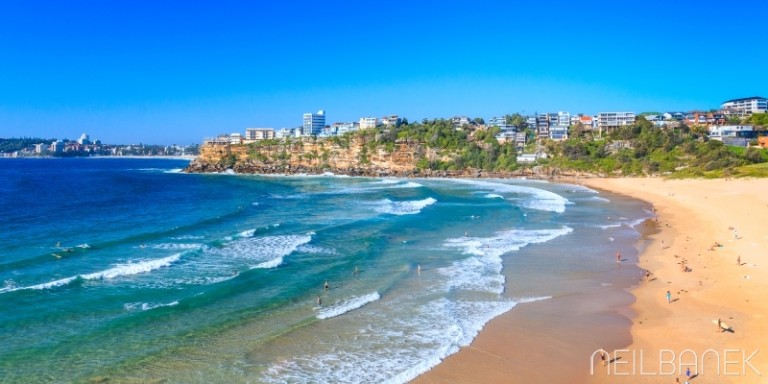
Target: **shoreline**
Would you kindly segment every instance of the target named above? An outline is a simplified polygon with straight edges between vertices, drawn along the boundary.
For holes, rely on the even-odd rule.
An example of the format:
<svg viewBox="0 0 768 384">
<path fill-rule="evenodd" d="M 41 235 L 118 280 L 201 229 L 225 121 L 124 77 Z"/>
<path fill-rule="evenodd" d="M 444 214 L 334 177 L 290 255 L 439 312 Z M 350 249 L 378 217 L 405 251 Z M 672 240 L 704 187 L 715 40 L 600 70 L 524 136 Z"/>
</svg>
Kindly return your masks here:
<svg viewBox="0 0 768 384">
<path fill-rule="evenodd" d="M 630 307 L 635 314 L 631 327 L 632 343 L 610 357 L 626 359 L 623 363 L 596 370 L 590 381 L 594 383 L 649 383 L 663 381 L 673 383 L 677 377 L 683 382 L 689 379 L 685 369 L 690 369 L 696 383 L 722 382 L 756 383 L 764 381 L 759 374 L 768 374 L 768 327 L 762 320 L 768 313 L 768 271 L 765 267 L 768 238 L 763 229 L 764 216 L 768 211 L 768 179 L 665 180 L 657 178 L 627 178 L 623 179 L 587 179 L 579 181 L 591 188 L 606 190 L 650 202 L 657 210 L 660 232 L 652 236 L 652 244 L 641 254 L 639 266 L 652 272 L 652 278 L 630 291 L 638 300 Z M 727 323 L 730 328 L 727 332 L 717 332 L 717 318 Z M 665 291 L 671 292 L 670 304 L 665 297 Z M 676 363 L 666 363 L 673 355 L 677 358 Z M 637 359 L 638 354 L 645 355 L 645 359 Z"/>
<path fill-rule="evenodd" d="M 637 263 L 640 252 L 650 244 L 649 236 L 658 231 L 652 219 L 646 219 L 632 227 L 639 233 L 637 237 L 614 242 L 609 247 L 597 246 L 602 251 L 618 248 L 627 260 L 618 267 L 593 272 L 569 283 L 574 287 L 543 301 L 521 304 L 489 321 L 470 344 L 462 348 L 410 382 L 416 384 L 439 383 L 507 383 L 511 382 L 532 383 L 579 383 L 588 381 L 588 356 L 598 348 L 615 349 L 622 348 L 631 343 L 632 305 L 636 298 L 630 292 L 641 282 L 642 272 Z M 517 258 L 539 257 L 540 250 L 523 248 L 516 253 Z M 577 181 L 559 179 L 551 183 L 578 185 Z M 509 278 L 507 284 L 514 283 Z"/>
<path fill-rule="evenodd" d="M 641 235 L 636 244 L 638 251 L 637 267 L 652 272 L 650 282 L 643 279 L 625 289 L 633 300 L 615 302 L 603 317 L 608 319 L 595 330 L 594 324 L 583 324 L 595 320 L 595 313 L 574 311 L 571 305 L 550 300 L 521 306 L 490 321 L 473 342 L 417 378 L 413 383 L 484 383 L 531 382 L 649 383 L 687 381 L 686 369 L 690 369 L 695 383 L 763 383 L 761 375 L 768 374 L 768 327 L 760 321 L 768 314 L 768 271 L 762 265 L 768 261 L 763 253 L 768 247 L 768 236 L 764 234 L 761 221 L 768 212 L 768 194 L 760 195 L 759 191 L 768 191 L 768 179 L 745 180 L 665 180 L 658 178 L 590 178 L 586 179 L 557 179 L 552 182 L 578 184 L 648 202 L 656 212 L 658 225 Z M 589 357 L 596 348 L 605 348 L 614 363 L 601 366 L 599 354 Z M 567 330 L 551 328 L 550 316 L 579 316 L 561 323 Z M 729 332 L 716 332 L 717 318 L 731 326 Z M 578 300 L 582 306 L 595 298 L 587 295 Z M 672 294 L 670 304 L 665 297 L 667 290 Z M 666 363 L 673 354 L 676 363 Z M 710 249 L 715 241 L 723 246 Z M 590 375 L 590 364 L 594 365 L 594 373 Z"/>
</svg>

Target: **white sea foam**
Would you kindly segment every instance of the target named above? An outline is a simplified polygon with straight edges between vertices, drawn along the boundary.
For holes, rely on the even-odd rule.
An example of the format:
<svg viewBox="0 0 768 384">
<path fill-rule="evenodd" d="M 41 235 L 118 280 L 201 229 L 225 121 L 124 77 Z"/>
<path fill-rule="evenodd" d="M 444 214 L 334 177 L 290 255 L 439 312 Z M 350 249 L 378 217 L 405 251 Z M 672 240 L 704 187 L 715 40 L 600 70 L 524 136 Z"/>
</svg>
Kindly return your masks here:
<svg viewBox="0 0 768 384">
<path fill-rule="evenodd" d="M 103 280 L 116 278 L 122 276 L 127 276 L 145 273 L 161 268 L 169 266 L 180 259 L 181 253 L 163 258 L 136 262 L 131 262 L 124 264 L 118 264 L 112 268 L 94 273 L 82 274 L 60 279 L 46 283 L 23 287 L 16 288 L 1 292 L 9 292 L 19 290 L 43 290 L 66 285 L 74 281 L 79 278 L 85 280 Z"/>
<path fill-rule="evenodd" d="M 312 240 L 312 233 L 304 235 L 288 235 L 257 237 L 241 237 L 228 243 L 222 249 L 211 250 L 211 252 L 221 254 L 226 257 L 228 263 L 239 260 L 246 262 L 252 268 L 273 268 L 278 266 L 283 263 L 283 258 L 296 251 L 299 247 L 308 243 Z"/>
<path fill-rule="evenodd" d="M 458 179 L 446 179 L 450 182 L 469 185 L 482 190 L 489 190 L 498 194 L 506 194 L 526 195 L 530 197 L 520 200 L 521 206 L 533 209 L 561 213 L 565 211 L 566 205 L 569 201 L 565 198 L 553 192 L 538 188 L 495 182 L 478 180 Z"/>
<path fill-rule="evenodd" d="M 569 184 L 568 183 L 569 191 L 577 193 L 584 193 L 599 194 L 599 192 L 582 185 Z"/>
<path fill-rule="evenodd" d="M 92 247 L 89 244 L 85 243 L 83 244 L 77 245 L 76 248 L 86 249 L 90 249 Z"/>
<path fill-rule="evenodd" d="M 203 247 L 203 244 L 183 243 L 163 243 L 159 244 L 156 244 L 151 247 L 155 249 L 174 250 L 186 250 L 199 249 Z"/>
<path fill-rule="evenodd" d="M 610 200 L 609 199 L 597 196 L 594 196 L 590 199 L 605 202 L 610 202 Z"/>
<path fill-rule="evenodd" d="M 351 187 L 341 188 L 341 189 L 324 192 L 327 194 L 359 194 L 392 189 L 411 189 L 424 187 L 423 185 L 415 182 L 392 179 L 385 179 Z"/>
<path fill-rule="evenodd" d="M 254 229 L 249 229 L 251 230 L 246 230 L 239 233 L 239 236 L 242 237 L 251 237 L 255 234 L 256 230 Z"/>
<path fill-rule="evenodd" d="M 490 194 L 486 194 L 485 197 L 493 199 L 494 198 L 498 198 L 503 199 L 504 197 L 500 195 L 491 193 Z"/>
<path fill-rule="evenodd" d="M 183 236 L 172 237 L 169 239 L 176 240 L 195 240 L 204 239 L 204 236 L 188 235 L 181 235 Z"/>
<path fill-rule="evenodd" d="M 145 311 L 161 307 L 166 307 L 178 305 L 179 303 L 178 301 L 174 301 L 169 303 L 148 303 L 140 302 L 128 303 L 124 304 L 124 309 L 128 311 L 132 311 L 140 309 L 140 310 Z"/>
<path fill-rule="evenodd" d="M 400 316 L 396 310 L 390 315 L 384 312 L 370 315 L 360 314 L 367 326 L 349 332 L 348 339 L 336 340 L 345 344 L 328 353 L 298 356 L 269 367 L 261 379 L 269 383 L 300 382 L 367 383 L 406 383 L 440 363 L 445 358 L 470 343 L 489 320 L 513 308 L 516 304 L 510 301 L 488 302 L 457 302 L 443 298 L 434 300 L 422 305 L 415 305 L 406 298 L 389 303 L 399 309 L 415 312 L 410 316 Z M 369 322 L 382 321 L 378 326 Z"/>
<path fill-rule="evenodd" d="M 438 269 L 438 273 L 446 276 L 446 290 L 460 289 L 499 294 L 503 293 L 504 289 L 505 277 L 501 274 L 502 266 L 502 255 L 509 252 L 516 251 L 527 245 L 546 242 L 558 237 L 573 232 L 571 227 L 563 227 L 559 229 L 533 230 L 512 230 L 497 232 L 493 237 L 465 237 L 449 239 L 443 244 L 447 247 L 459 249 L 465 254 L 474 256 L 455 262 L 450 266 Z"/>
<path fill-rule="evenodd" d="M 542 296 L 538 297 L 524 297 L 516 299 L 514 299 L 514 301 L 521 304 L 526 303 L 536 302 L 539 301 L 548 300 L 552 298 L 552 296 Z"/>
<path fill-rule="evenodd" d="M 275 268 L 282 264 L 284 260 L 284 258 L 283 257 L 279 257 L 274 259 L 263 262 L 251 267 L 253 269 L 268 269 Z"/>
<path fill-rule="evenodd" d="M 316 317 L 319 319 L 327 319 L 336 317 L 361 307 L 369 303 L 380 299 L 380 296 L 378 292 L 374 292 L 369 294 L 341 301 L 330 306 L 319 309 Z"/>
<path fill-rule="evenodd" d="M 175 168 L 173 169 L 169 169 L 164 171 L 164 173 L 174 174 L 175 173 L 182 173 L 183 169 L 181 168 Z"/>
<path fill-rule="evenodd" d="M 318 352 L 304 352 L 268 367 L 261 380 L 270 383 L 299 382 L 323 382 L 346 383 L 372 382 L 379 383 L 406 383 L 440 363 L 446 357 L 469 345 L 488 321 L 522 303 L 545 300 L 551 297 L 526 297 L 510 300 L 503 297 L 503 276 L 501 272 L 501 255 L 529 244 L 545 242 L 571 232 L 569 227 L 544 230 L 513 230 L 500 232 L 489 238 L 462 238 L 446 240 L 444 246 L 458 249 L 469 256 L 446 267 L 437 269 L 435 274 L 421 282 L 419 292 L 403 295 L 397 294 L 381 299 L 387 301 L 380 305 L 363 307 L 352 316 L 343 316 L 336 318 L 347 332 L 335 335 L 334 347 Z M 325 318 L 336 316 L 372 299 L 363 296 L 332 305 L 316 317 Z"/>
<path fill-rule="evenodd" d="M 298 246 L 297 251 L 302 253 L 317 254 L 338 255 L 338 252 L 334 249 L 325 248 L 316 246 L 307 245 L 303 245 L 299 247 Z"/>
<path fill-rule="evenodd" d="M 392 201 L 388 199 L 385 199 L 378 202 L 375 208 L 376 211 L 382 213 L 396 215 L 408 215 L 420 213 L 422 209 L 437 202 L 438 201 L 430 197 L 425 199 L 412 201 Z"/>
</svg>

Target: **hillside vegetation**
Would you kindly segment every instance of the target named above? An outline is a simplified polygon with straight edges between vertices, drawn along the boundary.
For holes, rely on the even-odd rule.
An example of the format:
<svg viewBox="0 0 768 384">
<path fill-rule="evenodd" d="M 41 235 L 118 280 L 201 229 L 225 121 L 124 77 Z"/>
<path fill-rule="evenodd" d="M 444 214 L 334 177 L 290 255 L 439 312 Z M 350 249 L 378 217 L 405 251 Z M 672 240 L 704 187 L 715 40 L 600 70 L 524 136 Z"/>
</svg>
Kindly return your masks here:
<svg viewBox="0 0 768 384">
<path fill-rule="evenodd" d="M 535 141 L 533 131 L 522 126 L 529 143 L 525 148 L 517 148 L 511 143 L 499 143 L 496 137 L 500 128 L 466 125 L 457 129 L 451 120 L 439 119 L 410 123 L 406 120 L 398 126 L 362 130 L 328 138 L 297 138 L 281 140 L 267 140 L 223 150 L 212 147 L 191 171 L 205 171 L 230 167 L 245 172 L 348 172 L 353 169 L 358 174 L 376 174 L 427 175 L 521 175 L 545 169 L 544 175 L 583 173 L 607 176 L 664 175 L 670 177 L 728 177 L 761 176 L 767 169 L 756 165 L 768 162 L 768 151 L 757 147 L 747 148 L 728 146 L 719 141 L 708 139 L 704 127 L 688 127 L 682 124 L 673 129 L 656 127 L 641 116 L 634 125 L 615 129 L 600 137 L 593 131 L 575 127 L 570 130 L 569 139 L 558 142 L 547 139 Z M 517 163 L 518 152 L 547 154 L 546 158 L 540 158 L 534 163 Z"/>
</svg>

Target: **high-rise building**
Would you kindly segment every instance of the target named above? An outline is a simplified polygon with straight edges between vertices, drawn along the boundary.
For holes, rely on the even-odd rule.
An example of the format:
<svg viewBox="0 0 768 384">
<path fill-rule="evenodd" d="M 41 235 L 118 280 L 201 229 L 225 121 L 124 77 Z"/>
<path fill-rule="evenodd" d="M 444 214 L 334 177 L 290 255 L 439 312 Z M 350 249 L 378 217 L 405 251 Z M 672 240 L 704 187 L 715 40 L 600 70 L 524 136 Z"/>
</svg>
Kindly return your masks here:
<svg viewBox="0 0 768 384">
<path fill-rule="evenodd" d="M 325 110 L 320 110 L 316 113 L 305 113 L 303 117 L 302 136 L 319 135 L 323 132 L 322 131 L 325 126 Z"/>
<path fill-rule="evenodd" d="M 86 145 L 91 144 L 91 142 L 88 134 L 87 133 L 83 133 L 77 141 L 79 145 Z"/>
</svg>

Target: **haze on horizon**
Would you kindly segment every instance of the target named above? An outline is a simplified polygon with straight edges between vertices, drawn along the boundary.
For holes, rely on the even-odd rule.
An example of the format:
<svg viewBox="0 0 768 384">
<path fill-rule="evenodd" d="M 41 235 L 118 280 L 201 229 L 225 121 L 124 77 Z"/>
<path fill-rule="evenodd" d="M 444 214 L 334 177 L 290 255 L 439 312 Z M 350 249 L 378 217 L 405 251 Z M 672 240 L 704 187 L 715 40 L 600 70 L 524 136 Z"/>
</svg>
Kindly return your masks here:
<svg viewBox="0 0 768 384">
<path fill-rule="evenodd" d="M 719 3 L 650 1 L 640 4 L 552 1 L 520 4 L 497 1 L 445 2 L 438 6 L 401 1 L 381 2 L 242 2 L 234 1 L 177 3 L 112 1 L 39 2 L 11 0 L 0 4 L 0 137 L 34 136 L 76 139 L 83 132 L 106 143 L 192 144 L 219 133 L 242 132 L 248 127 L 297 127 L 303 113 L 326 109 L 328 122 L 357 121 L 360 117 L 396 114 L 412 120 L 459 115 L 487 118 L 504 114 L 565 111 L 592 114 L 603 111 L 664 111 L 718 108 L 725 99 L 767 95 L 768 79 L 761 70 L 768 54 L 763 47 L 763 19 L 768 3 L 748 0 L 725 12 Z"/>
</svg>

